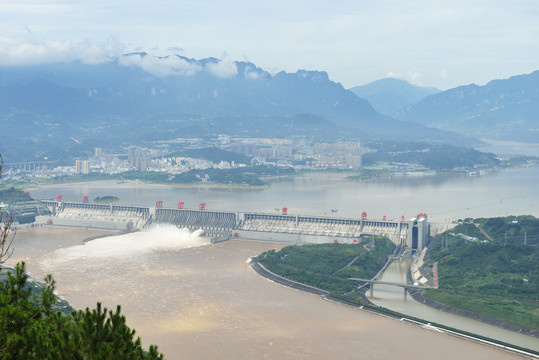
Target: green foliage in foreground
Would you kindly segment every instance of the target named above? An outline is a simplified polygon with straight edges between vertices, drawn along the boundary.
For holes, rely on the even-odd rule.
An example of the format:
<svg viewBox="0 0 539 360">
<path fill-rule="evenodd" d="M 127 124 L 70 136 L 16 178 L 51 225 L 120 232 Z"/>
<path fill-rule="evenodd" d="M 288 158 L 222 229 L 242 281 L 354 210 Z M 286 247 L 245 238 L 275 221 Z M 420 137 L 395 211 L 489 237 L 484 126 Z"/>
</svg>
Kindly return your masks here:
<svg viewBox="0 0 539 360">
<path fill-rule="evenodd" d="M 361 244 L 330 244 L 287 246 L 279 251 L 271 250 L 260 255 L 257 260 L 269 270 L 283 277 L 337 294 L 350 293 L 356 289 L 357 283 L 347 279 L 351 277 L 371 279 L 385 263 L 386 257 L 394 246 L 388 238 L 379 238 L 375 240 L 376 248 L 369 251 Z"/>
<path fill-rule="evenodd" d="M 429 246 L 428 256 L 434 261 L 438 261 L 439 290 L 427 290 L 425 296 L 442 303 L 529 328 L 539 330 L 539 248 L 536 241 L 539 234 L 539 220 L 531 216 L 468 220 L 452 230 L 446 232 Z M 527 233 L 527 246 L 523 243 L 524 233 Z M 481 228 L 493 241 L 489 240 L 479 229 Z M 445 250 L 442 245 L 444 237 L 447 245 Z"/>
<path fill-rule="evenodd" d="M 148 353 L 142 349 L 140 338 L 134 338 L 136 332 L 127 326 L 125 317 L 120 314 L 120 305 L 114 312 L 101 307 L 99 302 L 96 309 L 73 312 L 68 315 L 52 310 L 52 305 L 57 302 L 54 293 L 55 282 L 50 275 L 45 278 L 45 284 L 37 296 L 27 284 L 29 278 L 25 273 L 25 263 L 19 263 L 13 273 L 8 273 L 6 279 L 0 282 L 0 359 L 163 359 L 163 355 L 158 352 L 156 346 L 150 346 Z"/>
</svg>

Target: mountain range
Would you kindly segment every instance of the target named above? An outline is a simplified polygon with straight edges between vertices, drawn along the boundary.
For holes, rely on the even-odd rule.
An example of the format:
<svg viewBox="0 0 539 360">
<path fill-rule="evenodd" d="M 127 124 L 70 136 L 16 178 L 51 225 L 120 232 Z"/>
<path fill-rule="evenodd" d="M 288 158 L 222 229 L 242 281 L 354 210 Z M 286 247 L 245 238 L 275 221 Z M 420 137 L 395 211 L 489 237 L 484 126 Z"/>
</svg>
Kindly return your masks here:
<svg viewBox="0 0 539 360">
<path fill-rule="evenodd" d="M 197 60 L 179 56 L 156 57 L 143 53 L 132 53 L 102 64 L 58 63 L 29 66 L 0 66 L 0 152 L 7 161 L 21 161 L 63 159 L 89 154 L 95 147 L 114 148 L 131 145 L 148 145 L 153 141 L 192 137 L 211 139 L 221 135 L 244 137 L 280 137 L 301 136 L 319 141 L 352 140 L 380 140 L 417 141 L 469 146 L 479 142 L 464 131 L 459 134 L 450 130 L 460 129 L 440 126 L 429 114 L 434 113 L 430 109 L 442 101 L 429 99 L 443 99 L 450 90 L 432 95 L 398 113 L 398 120 L 380 113 L 366 100 L 345 89 L 341 84 L 331 81 L 326 72 L 300 70 L 294 73 L 283 72 L 271 74 L 251 63 L 212 58 Z M 384 81 L 376 85 L 381 94 L 384 87 L 395 90 L 406 88 L 406 84 Z M 456 110 L 449 105 L 444 108 L 454 114 Z M 537 105 L 536 97 L 525 95 Z M 518 102 L 516 92 L 512 102 Z"/>
<path fill-rule="evenodd" d="M 535 71 L 529 74 L 514 76 L 508 79 L 494 80 L 483 86 L 479 86 L 474 84 L 461 86 L 426 97 L 417 103 L 400 110 L 394 117 L 403 121 L 420 123 L 432 127 L 464 134 L 478 138 L 535 143 L 539 143 L 539 71 Z"/>
<path fill-rule="evenodd" d="M 105 64 L 59 63 L 30 66 L 0 66 L 0 130 L 4 135 L 0 144 L 0 153 L 13 161 L 64 158 L 69 154 L 73 157 L 97 147 L 112 147 L 120 145 L 145 145 L 152 141 L 188 137 L 213 138 L 220 134 L 245 137 L 267 137 L 304 136 L 323 141 L 342 139 L 381 139 L 447 142 L 455 144 L 469 144 L 475 142 L 472 138 L 412 123 L 406 123 L 378 113 L 370 104 L 331 80 L 325 72 L 300 70 L 295 73 L 282 72 L 272 75 L 251 63 L 212 59 L 195 60 L 175 55 L 159 58 L 143 53 L 133 53 Z"/>
</svg>

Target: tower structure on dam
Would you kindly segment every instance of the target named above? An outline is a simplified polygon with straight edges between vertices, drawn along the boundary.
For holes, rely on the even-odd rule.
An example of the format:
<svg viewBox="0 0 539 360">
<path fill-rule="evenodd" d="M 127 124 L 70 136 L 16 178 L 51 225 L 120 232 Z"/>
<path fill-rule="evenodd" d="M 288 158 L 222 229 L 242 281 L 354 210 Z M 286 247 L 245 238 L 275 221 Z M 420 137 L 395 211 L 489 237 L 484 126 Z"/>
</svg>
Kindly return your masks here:
<svg viewBox="0 0 539 360">
<path fill-rule="evenodd" d="M 250 212 L 216 211 L 206 209 L 206 204 L 201 203 L 197 209 L 185 209 L 183 202 L 179 202 L 177 208 L 165 208 L 162 201 L 157 201 L 155 207 L 146 207 L 105 204 L 91 204 L 86 201 L 80 203 L 66 202 L 59 196 L 56 201 L 43 201 L 49 208 L 53 216 L 39 218 L 42 223 L 51 223 L 57 225 L 129 230 L 145 228 L 157 224 L 168 224 L 192 230 L 202 229 L 205 236 L 302 244 L 313 243 L 358 243 L 361 237 L 367 235 L 385 236 L 398 246 L 414 251 L 422 250 L 427 243 L 430 231 L 427 215 L 422 213 L 406 222 L 403 217 L 400 221 L 388 220 L 369 220 L 365 211 L 360 219 L 331 217 L 294 215 L 283 209 L 281 214 Z"/>
<path fill-rule="evenodd" d="M 409 221 L 409 225 L 410 229 L 407 236 L 406 242 L 407 248 L 415 251 L 417 250 L 421 250 L 427 245 L 427 241 L 430 234 L 430 224 L 428 221 L 427 214 L 423 213 L 418 213 L 417 217 L 413 218 Z"/>
</svg>

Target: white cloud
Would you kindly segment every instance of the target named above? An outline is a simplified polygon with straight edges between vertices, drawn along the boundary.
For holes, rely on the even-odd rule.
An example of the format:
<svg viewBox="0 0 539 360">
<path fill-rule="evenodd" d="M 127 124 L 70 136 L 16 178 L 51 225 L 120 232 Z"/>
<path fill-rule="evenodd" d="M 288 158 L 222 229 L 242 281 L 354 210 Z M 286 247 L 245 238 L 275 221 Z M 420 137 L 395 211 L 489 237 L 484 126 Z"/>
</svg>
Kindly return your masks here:
<svg viewBox="0 0 539 360">
<path fill-rule="evenodd" d="M 227 78 L 237 75 L 238 71 L 236 64 L 226 54 L 216 62 L 207 64 L 205 70 L 199 63 L 187 61 L 180 57 L 174 55 L 163 57 L 135 53 L 124 55 L 125 47 L 114 39 L 102 41 L 86 39 L 82 41 L 64 40 L 48 40 L 34 41 L 31 36 L 26 37 L 12 38 L 0 36 L 0 65 L 34 65 L 46 63 L 56 63 L 78 61 L 87 64 L 99 64 L 117 60 L 120 65 L 127 66 L 137 66 L 154 76 L 160 77 L 174 75 L 190 76 L 199 71 L 206 70 L 213 75 L 220 78 Z M 246 72 L 245 77 L 253 79 L 259 75 L 252 72 Z"/>
<path fill-rule="evenodd" d="M 444 80 L 448 79 L 447 78 L 447 70 L 445 69 L 440 72 L 440 77 Z"/>
<path fill-rule="evenodd" d="M 122 53 L 123 47 L 115 40 L 97 41 L 88 39 L 81 41 L 59 40 L 44 40 L 39 42 L 26 38 L 9 38 L 0 36 L 0 64 L 5 65 L 34 65 L 44 63 L 80 61 L 87 64 L 98 64 L 111 61 Z"/>
<path fill-rule="evenodd" d="M 177 46 L 172 46 L 167 48 L 167 51 L 172 52 L 184 52 L 185 50 L 184 48 Z"/>
<path fill-rule="evenodd" d="M 225 54 L 222 59 L 219 60 L 215 63 L 210 63 L 206 65 L 207 70 L 212 74 L 217 77 L 222 78 L 222 79 L 231 77 L 237 75 L 238 71 L 237 67 L 234 61 L 233 61 Z"/>
<path fill-rule="evenodd" d="M 250 67 L 246 67 L 244 73 L 245 78 L 251 80 L 255 80 L 259 78 L 260 76 L 260 74 L 258 72 L 254 71 L 252 71 Z"/>
<path fill-rule="evenodd" d="M 185 75 L 189 76 L 201 70 L 201 66 L 197 64 L 189 62 L 176 56 L 160 57 L 156 57 L 151 55 L 132 54 L 126 55 L 119 58 L 119 64 L 126 66 L 137 66 L 155 76 L 164 77 L 162 76 L 177 75 Z"/>
<path fill-rule="evenodd" d="M 403 79 L 402 73 L 387 72 L 386 77 L 391 78 Z"/>
<path fill-rule="evenodd" d="M 255 80 L 259 78 L 260 78 L 260 74 L 256 72 L 253 72 L 245 71 L 245 78 L 251 80 Z"/>
<path fill-rule="evenodd" d="M 391 72 L 387 73 L 386 77 L 395 78 L 405 80 L 412 84 L 422 86 L 421 81 L 420 83 L 421 74 L 417 72 L 408 71 L 405 73 L 397 73 Z"/>
</svg>

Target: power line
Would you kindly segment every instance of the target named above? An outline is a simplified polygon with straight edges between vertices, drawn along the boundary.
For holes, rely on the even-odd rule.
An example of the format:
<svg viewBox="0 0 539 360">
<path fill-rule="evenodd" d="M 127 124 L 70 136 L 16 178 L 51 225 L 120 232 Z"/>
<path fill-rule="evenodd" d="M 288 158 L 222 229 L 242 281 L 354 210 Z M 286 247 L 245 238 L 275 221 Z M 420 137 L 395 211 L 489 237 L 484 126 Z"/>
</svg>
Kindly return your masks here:
<svg viewBox="0 0 539 360">
<path fill-rule="evenodd" d="M 489 206 L 491 206 L 499 203 L 503 205 L 503 201 L 519 198 L 523 198 L 536 196 L 539 195 L 539 193 L 531 193 L 529 194 L 524 194 L 508 197 L 502 198 L 498 200 L 492 202 L 479 205 L 469 206 L 461 208 L 451 210 L 444 212 L 437 212 L 439 213 L 433 212 L 429 214 L 431 215 L 443 215 L 458 211 L 474 209 Z"/>
</svg>

